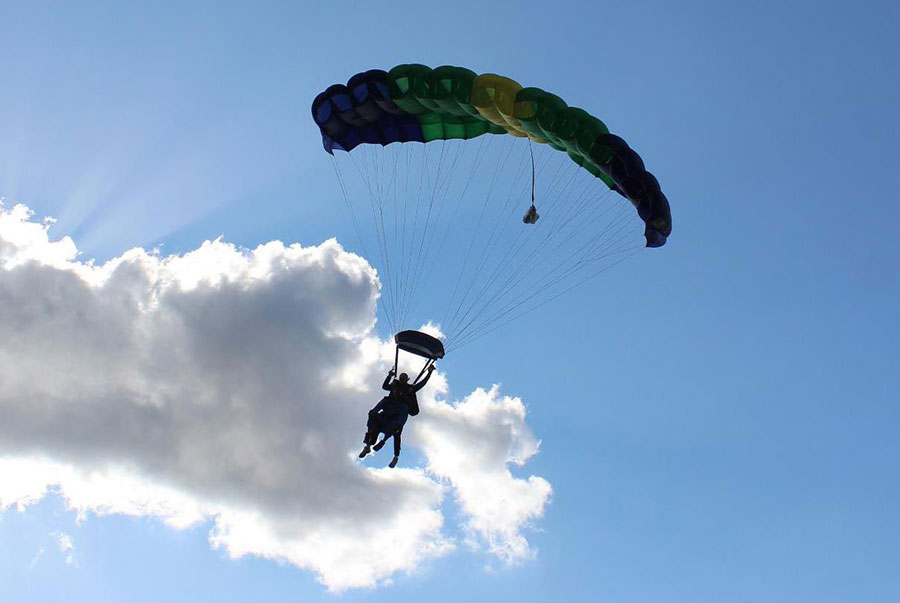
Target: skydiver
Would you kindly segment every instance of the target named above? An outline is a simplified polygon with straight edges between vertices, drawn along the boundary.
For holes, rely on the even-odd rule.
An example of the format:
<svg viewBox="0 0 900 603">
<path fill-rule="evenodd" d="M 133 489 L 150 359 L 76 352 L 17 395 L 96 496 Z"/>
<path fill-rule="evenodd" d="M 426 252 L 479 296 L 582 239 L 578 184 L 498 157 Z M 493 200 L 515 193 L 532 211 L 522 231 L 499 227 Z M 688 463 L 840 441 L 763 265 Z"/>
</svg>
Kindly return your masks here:
<svg viewBox="0 0 900 603">
<path fill-rule="evenodd" d="M 401 446 L 401 433 L 406 421 L 410 415 L 416 416 L 419 412 L 416 393 L 424 387 L 430 378 L 435 367 L 432 363 L 428 368 L 426 377 L 420 382 L 416 384 L 410 384 L 408 375 L 404 372 L 400 374 L 398 379 L 392 379 L 395 373 L 394 368 L 390 369 L 383 383 L 382 388 L 389 392 L 368 414 L 367 431 L 364 437 L 364 447 L 358 458 L 365 458 L 373 449 L 377 451 L 381 449 L 388 438 L 394 437 L 394 455 L 388 467 L 394 468 L 398 462 Z M 376 443 L 379 433 L 384 434 L 382 439 Z"/>
</svg>

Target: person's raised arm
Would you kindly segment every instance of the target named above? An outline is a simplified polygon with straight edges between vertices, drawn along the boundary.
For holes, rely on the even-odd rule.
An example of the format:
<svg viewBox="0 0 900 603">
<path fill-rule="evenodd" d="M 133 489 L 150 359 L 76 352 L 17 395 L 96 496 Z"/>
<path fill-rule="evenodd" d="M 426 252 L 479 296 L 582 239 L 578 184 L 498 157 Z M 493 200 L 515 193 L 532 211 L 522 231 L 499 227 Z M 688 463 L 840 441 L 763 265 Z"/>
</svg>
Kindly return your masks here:
<svg viewBox="0 0 900 603">
<path fill-rule="evenodd" d="M 428 367 L 426 376 L 421 382 L 413 386 L 413 392 L 417 392 L 423 388 L 426 384 L 430 378 L 435 368 L 435 364 L 432 364 Z"/>
<path fill-rule="evenodd" d="M 382 385 L 382 389 L 387 391 L 391 391 L 390 383 L 394 374 L 393 368 L 389 370 L 389 371 Z"/>
</svg>

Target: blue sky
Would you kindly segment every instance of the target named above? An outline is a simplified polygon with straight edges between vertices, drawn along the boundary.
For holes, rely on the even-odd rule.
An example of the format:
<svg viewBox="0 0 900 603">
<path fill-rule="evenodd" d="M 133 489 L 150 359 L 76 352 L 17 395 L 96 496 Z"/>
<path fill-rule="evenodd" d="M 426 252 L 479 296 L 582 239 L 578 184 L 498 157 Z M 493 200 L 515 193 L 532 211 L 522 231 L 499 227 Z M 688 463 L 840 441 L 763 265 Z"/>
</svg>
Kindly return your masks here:
<svg viewBox="0 0 900 603">
<path fill-rule="evenodd" d="M 406 2 L 302 5 L 298 3 L 40 4 L 0 7 L 0 196 L 58 220 L 51 233 L 72 236 L 85 256 L 104 261 L 136 246 L 162 246 L 163 253 L 184 253 L 219 235 L 246 248 L 275 239 L 312 246 L 332 237 L 352 245 L 352 231 L 307 106 L 320 90 L 361 70 L 410 62 L 463 65 L 545 87 L 600 116 L 639 151 L 672 203 L 674 231 L 666 248 L 645 253 L 530 315 L 528 325 L 508 325 L 442 362 L 458 396 L 496 381 L 524 402 L 541 449 L 518 474 L 544 476 L 553 486 L 553 500 L 528 536 L 538 556 L 512 569 L 485 570 L 491 559 L 463 549 L 431 561 L 413 576 L 397 575 L 393 585 L 341 594 L 343 600 L 485 600 L 714 601 L 893 601 L 900 597 L 898 526 L 900 447 L 896 440 L 900 285 L 892 178 L 898 167 L 900 84 L 896 71 L 900 9 L 893 3 L 558 2 L 554 4 L 499 2 L 444 5 Z M 97 600 L 333 600 L 306 571 L 250 557 L 234 561 L 209 547 L 205 523 L 181 532 L 152 519 L 111 516 L 78 522 L 59 497 L 49 497 L 21 513 L 9 510 L 0 517 L 0 600 L 9 601 Z M 72 535 L 75 563 L 68 565 L 52 533 Z"/>
</svg>

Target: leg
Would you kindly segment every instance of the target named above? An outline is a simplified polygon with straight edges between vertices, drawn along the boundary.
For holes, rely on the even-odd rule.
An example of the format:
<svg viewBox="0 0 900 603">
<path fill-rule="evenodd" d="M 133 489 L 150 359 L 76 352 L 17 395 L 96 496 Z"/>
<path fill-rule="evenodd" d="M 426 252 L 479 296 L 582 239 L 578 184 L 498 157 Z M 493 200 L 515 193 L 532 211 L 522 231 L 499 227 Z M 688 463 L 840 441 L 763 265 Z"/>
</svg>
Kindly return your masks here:
<svg viewBox="0 0 900 603">
<path fill-rule="evenodd" d="M 383 415 L 372 411 L 370 411 L 368 416 L 367 425 L 367 431 L 364 439 L 364 443 L 370 446 L 376 443 L 379 433 L 387 431 L 386 430 L 385 420 Z"/>
<path fill-rule="evenodd" d="M 393 458 L 389 464 L 389 468 L 394 468 L 398 463 L 401 447 L 401 431 L 398 431 L 393 435 L 394 439 L 394 454 Z"/>
<path fill-rule="evenodd" d="M 363 449 L 359 454 L 359 458 L 363 458 L 371 452 L 371 446 L 375 443 L 375 451 L 380 448 L 376 443 L 378 435 L 382 428 L 382 421 L 379 415 L 370 411 L 367 423 L 367 429 L 363 441 L 365 445 Z"/>
<path fill-rule="evenodd" d="M 368 455 L 371 451 L 371 446 L 377 438 L 377 431 L 374 432 L 370 429 L 365 433 L 363 441 L 365 445 L 363 449 L 359 454 L 359 458 L 363 458 Z"/>
<path fill-rule="evenodd" d="M 401 431 L 399 430 L 389 433 L 385 433 L 383 439 L 374 446 L 374 450 L 378 451 L 384 446 L 388 438 L 394 436 L 394 444 L 395 456 L 399 456 L 399 439 Z"/>
</svg>

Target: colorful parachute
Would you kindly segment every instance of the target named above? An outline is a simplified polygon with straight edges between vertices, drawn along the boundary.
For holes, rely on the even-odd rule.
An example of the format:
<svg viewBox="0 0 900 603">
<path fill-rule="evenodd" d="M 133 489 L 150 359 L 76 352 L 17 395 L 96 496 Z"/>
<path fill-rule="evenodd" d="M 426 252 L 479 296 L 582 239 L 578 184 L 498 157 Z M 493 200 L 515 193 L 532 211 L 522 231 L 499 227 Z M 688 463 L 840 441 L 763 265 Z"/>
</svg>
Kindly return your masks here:
<svg viewBox="0 0 900 603">
<path fill-rule="evenodd" d="M 382 287 L 379 303 L 393 333 L 433 321 L 440 327 L 448 353 L 554 299 L 646 247 L 661 247 L 671 232 L 670 206 L 655 177 L 646 170 L 639 155 L 597 118 L 547 92 L 495 74 L 477 74 L 463 67 L 405 64 L 386 71 L 372 70 L 354 75 L 346 84 L 333 84 L 315 98 L 312 110 L 366 258 L 378 269 Z M 532 204 L 524 219 L 521 215 L 530 185 Z M 422 299 L 427 299 L 428 313 L 417 316 L 415 310 Z M 637 214 L 610 191 L 628 198 Z M 541 220 L 533 204 L 537 185 Z M 440 304 L 447 304 L 442 316 L 436 313 Z M 428 143 L 420 145 L 391 144 L 407 142 Z"/>
<path fill-rule="evenodd" d="M 334 84 L 317 96 L 312 105 L 313 116 L 322 133 L 325 150 L 332 154 L 334 150 L 350 151 L 362 144 L 387 145 L 396 142 L 425 142 L 454 139 L 472 139 L 488 133 L 525 137 L 564 152 L 576 163 L 632 202 L 646 226 L 645 235 L 647 247 L 663 246 L 671 232 L 671 218 L 669 204 L 655 177 L 645 169 L 640 156 L 621 138 L 611 133 L 603 122 L 581 109 L 569 106 L 559 97 L 535 87 L 523 87 L 512 79 L 493 74 L 477 74 L 463 67 L 444 66 L 434 69 L 418 64 L 403 64 L 388 71 L 372 70 L 354 75 L 346 84 Z"/>
</svg>

